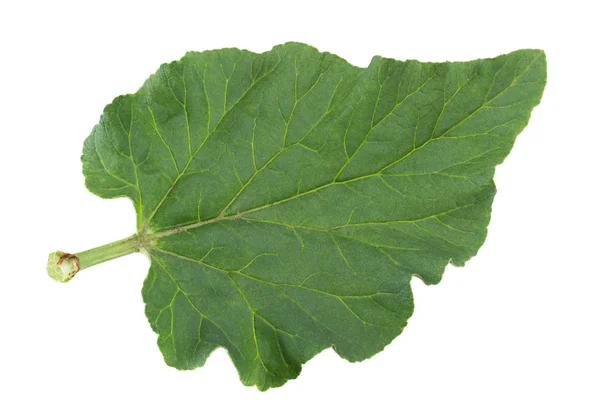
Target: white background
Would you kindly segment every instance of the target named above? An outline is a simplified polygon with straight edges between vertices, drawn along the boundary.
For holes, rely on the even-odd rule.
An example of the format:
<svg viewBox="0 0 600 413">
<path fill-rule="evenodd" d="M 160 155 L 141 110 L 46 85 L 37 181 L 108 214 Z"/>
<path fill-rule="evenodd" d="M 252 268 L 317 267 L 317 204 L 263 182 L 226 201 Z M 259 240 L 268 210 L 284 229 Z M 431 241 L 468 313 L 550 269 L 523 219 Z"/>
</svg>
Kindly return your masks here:
<svg viewBox="0 0 600 413">
<path fill-rule="evenodd" d="M 600 412 L 600 292 L 598 207 L 600 135 L 598 24 L 593 2 L 463 1 L 357 2 L 213 2 L 189 1 L 136 2 L 106 1 L 6 1 L 0 7 L 0 151 L 1 155 L 0 352 L 0 412 L 218 412 L 222 411 L 271 412 L 405 411 L 412 412 Z M 216 351 L 203 368 L 184 373 L 165 366 L 144 313 L 140 291 L 149 263 L 140 253 L 87 269 L 68 284 L 58 284 L 45 276 L 46 255 L 55 249 L 77 252 L 133 234 L 136 219 L 129 199 L 103 200 L 85 190 L 79 160 L 82 144 L 107 103 L 120 94 L 134 92 L 161 63 L 177 59 L 187 51 L 235 46 L 261 52 L 287 40 L 301 41 L 342 56 L 355 65 L 366 66 L 373 55 L 428 61 L 461 60 L 490 57 L 521 48 L 544 48 L 548 57 L 548 84 L 543 98 L 506 162 L 497 168 L 497 193 L 487 242 L 465 268 L 448 268 L 441 285 L 427 287 L 413 279 L 416 309 L 405 332 L 381 353 L 366 362 L 350 364 L 328 349 L 309 362 L 298 379 L 265 393 L 242 385 L 224 349 Z"/>
</svg>

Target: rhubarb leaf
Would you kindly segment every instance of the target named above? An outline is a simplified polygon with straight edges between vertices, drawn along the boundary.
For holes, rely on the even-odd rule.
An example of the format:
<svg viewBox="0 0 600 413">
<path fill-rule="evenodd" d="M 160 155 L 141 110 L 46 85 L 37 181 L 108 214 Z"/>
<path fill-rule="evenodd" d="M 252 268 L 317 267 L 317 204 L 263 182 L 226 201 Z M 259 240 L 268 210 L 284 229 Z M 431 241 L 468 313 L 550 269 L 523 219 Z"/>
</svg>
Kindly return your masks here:
<svg viewBox="0 0 600 413">
<path fill-rule="evenodd" d="M 181 60 L 161 66 L 135 94 L 120 96 L 109 105 L 84 145 L 83 168 L 88 190 L 104 198 L 130 197 L 137 212 L 138 235 L 110 247 L 114 256 L 142 249 L 152 261 L 143 289 L 146 313 L 168 365 L 187 370 L 202 366 L 212 351 L 222 346 L 229 352 L 243 383 L 263 390 L 281 385 L 299 375 L 302 364 L 329 346 L 350 362 L 372 357 L 401 333 L 414 309 L 410 283 L 414 275 L 427 284 L 438 283 L 448 262 L 461 266 L 475 254 L 485 239 L 495 187 L 493 180 L 495 166 L 503 161 L 541 98 L 546 76 L 545 56 L 541 50 L 521 50 L 498 57 L 467 62 L 425 63 L 374 57 L 367 68 L 355 67 L 339 57 L 302 44 L 288 43 L 261 54 L 233 48 L 186 54 Z M 58 253 L 72 265 L 56 277 L 71 277 L 76 255 Z M 93 266 L 91 254 L 80 254 L 78 266 Z"/>
</svg>

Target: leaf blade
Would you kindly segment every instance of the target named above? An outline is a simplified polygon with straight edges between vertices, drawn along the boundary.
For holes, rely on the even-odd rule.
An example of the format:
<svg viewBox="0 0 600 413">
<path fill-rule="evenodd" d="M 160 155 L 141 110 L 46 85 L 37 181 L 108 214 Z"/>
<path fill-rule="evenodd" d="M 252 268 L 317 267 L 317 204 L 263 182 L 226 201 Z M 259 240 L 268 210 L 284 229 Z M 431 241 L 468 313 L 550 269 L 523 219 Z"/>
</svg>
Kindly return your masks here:
<svg viewBox="0 0 600 413">
<path fill-rule="evenodd" d="M 183 369 L 200 367 L 215 348 L 226 347 L 244 383 L 263 390 L 283 384 L 300 373 L 301 365 L 322 350 L 333 346 L 340 356 L 352 361 L 364 360 L 381 350 L 403 330 L 414 308 L 409 280 L 415 275 L 429 285 L 439 282 L 448 261 L 460 266 L 477 253 L 486 236 L 495 189 L 493 181 L 495 166 L 502 162 L 540 99 L 545 82 L 545 56 L 541 50 L 522 50 L 495 58 L 457 63 L 403 62 L 376 57 L 366 69 L 356 68 L 337 56 L 298 43 L 287 43 L 262 54 L 232 49 L 187 54 L 182 60 L 162 66 L 136 94 L 119 97 L 109 106 L 84 146 L 83 162 L 87 188 L 101 197 L 131 197 L 137 210 L 139 232 L 145 237 L 152 264 L 143 289 L 147 315 L 168 364 Z"/>
</svg>

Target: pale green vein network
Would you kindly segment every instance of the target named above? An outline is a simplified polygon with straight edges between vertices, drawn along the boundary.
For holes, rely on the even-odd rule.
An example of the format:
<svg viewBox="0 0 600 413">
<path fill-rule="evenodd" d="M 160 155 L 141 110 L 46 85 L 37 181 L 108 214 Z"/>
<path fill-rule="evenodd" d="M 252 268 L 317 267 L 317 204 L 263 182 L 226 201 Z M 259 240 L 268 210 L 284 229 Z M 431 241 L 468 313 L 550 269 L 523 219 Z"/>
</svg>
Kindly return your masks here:
<svg viewBox="0 0 600 413">
<path fill-rule="evenodd" d="M 452 63 L 404 62 L 375 57 L 367 68 L 357 68 L 337 56 L 297 43 L 288 43 L 261 54 L 235 49 L 188 53 L 182 60 L 163 65 L 136 94 L 118 97 L 107 109 L 85 144 L 83 158 L 87 188 L 105 198 L 127 196 L 133 200 L 137 212 L 139 240 L 153 262 L 143 289 L 146 313 L 167 363 L 182 370 L 202 366 L 213 350 L 226 347 L 244 383 L 265 390 L 299 376 L 302 364 L 324 349 L 333 347 L 340 356 L 355 362 L 375 355 L 401 333 L 413 311 L 410 281 L 414 275 L 428 284 L 438 283 L 448 262 L 461 265 L 474 256 L 486 237 L 494 191 L 494 167 L 504 160 L 540 98 L 547 78 L 543 51 L 521 50 L 492 59 Z"/>
<path fill-rule="evenodd" d="M 251 88 L 270 73 L 267 73 L 254 82 L 241 98 L 237 101 L 227 110 L 224 103 L 224 110 L 223 115 L 213 130 L 209 132 L 207 126 L 207 133 L 199 148 L 191 154 L 191 142 L 190 145 L 190 156 L 188 161 L 181 172 L 179 172 L 176 179 L 174 180 L 162 199 L 155 207 L 143 225 L 141 231 L 147 229 L 154 216 L 158 210 L 163 204 L 164 201 L 180 179 L 185 175 L 187 170 L 190 166 L 192 161 L 202 148 L 211 135 L 212 132 L 218 128 L 221 122 L 225 117 L 229 111 L 233 109 L 244 97 L 246 93 L 252 89 Z M 185 110 L 186 118 L 186 128 L 188 132 L 188 138 L 189 136 L 189 122 L 187 116 L 187 110 Z M 228 92 L 226 87 L 225 94 Z M 172 160 L 176 163 L 175 159 Z M 181 102 L 178 103 L 182 104 L 185 107 Z M 208 119 L 210 120 L 210 115 Z M 223 100 L 226 102 L 226 99 Z"/>
</svg>

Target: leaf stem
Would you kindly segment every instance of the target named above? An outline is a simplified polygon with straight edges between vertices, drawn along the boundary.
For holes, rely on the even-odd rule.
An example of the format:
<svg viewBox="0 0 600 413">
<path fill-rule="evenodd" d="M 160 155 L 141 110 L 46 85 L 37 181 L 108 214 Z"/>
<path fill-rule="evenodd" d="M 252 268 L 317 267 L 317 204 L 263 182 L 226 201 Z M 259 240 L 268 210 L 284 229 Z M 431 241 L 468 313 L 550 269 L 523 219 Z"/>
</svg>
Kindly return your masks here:
<svg viewBox="0 0 600 413">
<path fill-rule="evenodd" d="M 59 282 L 67 282 L 79 271 L 97 264 L 139 251 L 142 247 L 143 243 L 139 235 L 136 234 L 130 237 L 98 247 L 74 254 L 67 253 L 62 251 L 57 251 L 49 255 L 47 267 L 49 276 Z"/>
</svg>

